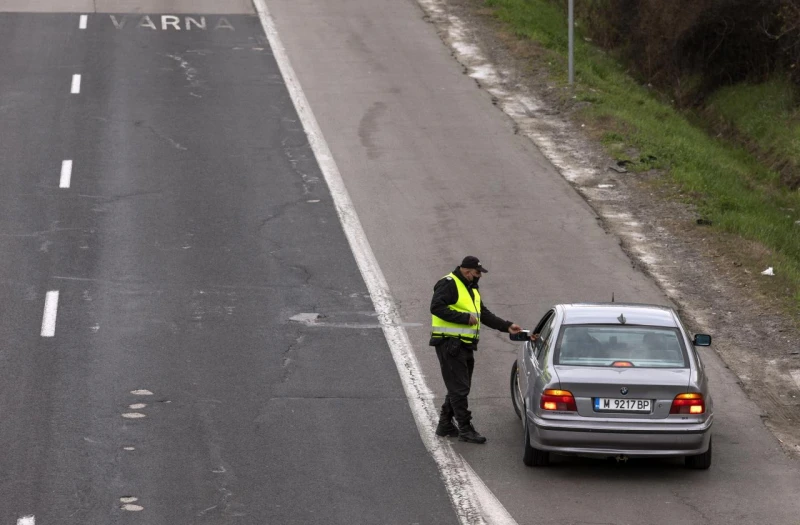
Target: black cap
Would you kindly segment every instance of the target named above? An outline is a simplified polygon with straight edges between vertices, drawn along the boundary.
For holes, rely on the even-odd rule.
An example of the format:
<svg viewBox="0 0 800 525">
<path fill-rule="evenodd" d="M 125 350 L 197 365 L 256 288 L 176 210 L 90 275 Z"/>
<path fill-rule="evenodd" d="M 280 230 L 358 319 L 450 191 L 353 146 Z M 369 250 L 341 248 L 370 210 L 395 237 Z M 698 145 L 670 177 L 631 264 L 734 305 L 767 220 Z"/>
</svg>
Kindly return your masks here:
<svg viewBox="0 0 800 525">
<path fill-rule="evenodd" d="M 486 273 L 489 271 L 482 266 L 478 258 L 473 256 L 465 256 L 460 266 L 463 268 L 477 269 L 482 273 Z"/>
</svg>

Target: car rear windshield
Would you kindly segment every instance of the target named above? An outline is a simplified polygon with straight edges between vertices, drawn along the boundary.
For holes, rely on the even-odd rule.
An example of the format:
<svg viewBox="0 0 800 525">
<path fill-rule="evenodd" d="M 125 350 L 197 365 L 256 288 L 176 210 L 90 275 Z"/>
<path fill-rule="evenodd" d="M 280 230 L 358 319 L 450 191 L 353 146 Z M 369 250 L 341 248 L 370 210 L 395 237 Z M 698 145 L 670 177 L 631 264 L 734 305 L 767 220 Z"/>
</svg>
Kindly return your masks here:
<svg viewBox="0 0 800 525">
<path fill-rule="evenodd" d="M 554 358 L 554 364 L 584 366 L 627 366 L 638 367 L 683 368 L 688 367 L 686 355 L 677 329 L 644 326 L 568 325 L 562 328 Z"/>
</svg>

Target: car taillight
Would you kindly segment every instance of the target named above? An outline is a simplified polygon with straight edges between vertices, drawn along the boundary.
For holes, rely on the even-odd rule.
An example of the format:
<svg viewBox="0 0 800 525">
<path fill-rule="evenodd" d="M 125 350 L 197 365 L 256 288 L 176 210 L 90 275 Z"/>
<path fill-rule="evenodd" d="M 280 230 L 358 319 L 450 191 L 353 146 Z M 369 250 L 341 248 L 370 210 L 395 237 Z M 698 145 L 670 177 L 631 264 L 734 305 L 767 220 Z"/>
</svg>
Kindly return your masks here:
<svg viewBox="0 0 800 525">
<path fill-rule="evenodd" d="M 676 396 L 671 405 L 670 414 L 688 414 L 697 415 L 705 413 L 705 402 L 702 394 L 698 393 L 683 393 Z"/>
<path fill-rule="evenodd" d="M 540 406 L 543 410 L 556 411 L 577 411 L 577 408 L 574 397 L 570 391 L 562 390 L 548 389 L 543 392 L 540 401 Z"/>
</svg>

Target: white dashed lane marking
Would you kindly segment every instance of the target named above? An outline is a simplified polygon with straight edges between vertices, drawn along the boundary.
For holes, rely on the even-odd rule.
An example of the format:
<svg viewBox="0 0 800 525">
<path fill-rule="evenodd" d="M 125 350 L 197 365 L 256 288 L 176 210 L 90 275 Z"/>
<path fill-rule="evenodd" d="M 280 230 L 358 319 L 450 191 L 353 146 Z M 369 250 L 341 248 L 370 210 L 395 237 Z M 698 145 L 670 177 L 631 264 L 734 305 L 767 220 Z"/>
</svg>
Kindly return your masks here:
<svg viewBox="0 0 800 525">
<path fill-rule="evenodd" d="M 41 333 L 41 337 L 53 337 L 55 332 L 58 303 L 59 295 L 59 291 L 48 291 L 46 295 L 42 324 Z"/>
<path fill-rule="evenodd" d="M 80 93 L 81 81 L 81 75 L 79 74 L 74 74 L 72 78 L 71 89 L 71 93 L 74 94 L 78 94 Z"/>
<path fill-rule="evenodd" d="M 73 162 L 72 160 L 63 160 L 62 162 L 59 188 L 68 188 L 70 187 Z"/>
<path fill-rule="evenodd" d="M 27 516 L 19 518 L 17 522 L 17 525 L 35 525 L 35 517 L 31 515 L 32 516 Z"/>
<path fill-rule="evenodd" d="M 83 14 L 85 15 L 80 15 L 79 25 L 79 29 L 83 30 L 87 28 L 88 19 L 88 15 Z"/>
<path fill-rule="evenodd" d="M 143 507 L 134 503 L 138 501 L 138 497 L 131 497 L 121 497 L 120 502 L 122 503 L 121 510 L 132 511 L 134 512 L 143 510 Z"/>
</svg>

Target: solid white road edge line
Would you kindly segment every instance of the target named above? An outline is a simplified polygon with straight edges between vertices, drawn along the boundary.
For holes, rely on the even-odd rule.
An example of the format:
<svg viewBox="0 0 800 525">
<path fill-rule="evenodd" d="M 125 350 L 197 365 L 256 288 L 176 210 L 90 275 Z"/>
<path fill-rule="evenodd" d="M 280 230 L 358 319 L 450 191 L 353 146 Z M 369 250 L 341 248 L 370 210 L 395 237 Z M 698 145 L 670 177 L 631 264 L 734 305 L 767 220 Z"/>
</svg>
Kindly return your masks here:
<svg viewBox="0 0 800 525">
<path fill-rule="evenodd" d="M 76 94 L 80 93 L 81 78 L 81 74 L 74 74 L 72 78 L 71 88 L 71 92 L 72 94 Z"/>
<path fill-rule="evenodd" d="M 62 162 L 59 188 L 70 188 L 71 177 L 73 162 L 72 160 L 63 160 Z"/>
<path fill-rule="evenodd" d="M 406 331 L 403 327 L 396 305 L 359 220 L 334 159 L 293 70 L 264 0 L 252 0 L 290 95 L 332 196 L 341 224 L 370 295 L 397 368 L 422 441 L 436 463 L 460 522 L 464 525 L 489 524 L 517 525 L 515 521 L 499 501 L 472 469 L 460 454 L 456 453 L 448 441 L 435 437 L 434 428 L 438 417 L 432 394 L 426 384 Z"/>
<path fill-rule="evenodd" d="M 55 332 L 59 293 L 59 291 L 48 291 L 46 295 L 43 316 L 41 332 L 41 337 L 53 337 Z"/>
<path fill-rule="evenodd" d="M 88 15 L 83 14 L 85 15 L 80 15 L 79 25 L 79 29 L 83 30 L 87 28 L 88 16 Z"/>
</svg>

